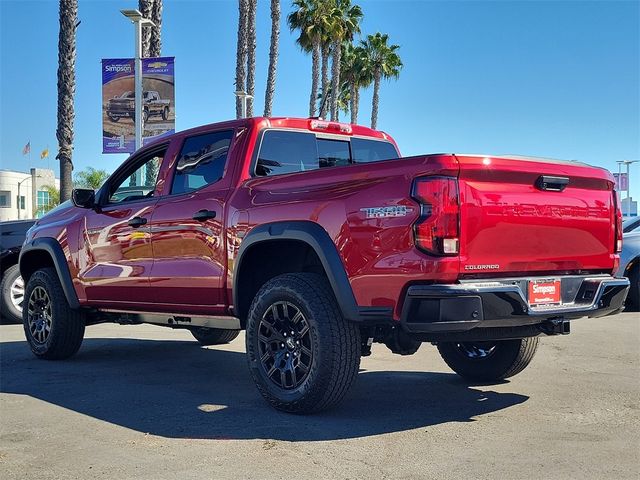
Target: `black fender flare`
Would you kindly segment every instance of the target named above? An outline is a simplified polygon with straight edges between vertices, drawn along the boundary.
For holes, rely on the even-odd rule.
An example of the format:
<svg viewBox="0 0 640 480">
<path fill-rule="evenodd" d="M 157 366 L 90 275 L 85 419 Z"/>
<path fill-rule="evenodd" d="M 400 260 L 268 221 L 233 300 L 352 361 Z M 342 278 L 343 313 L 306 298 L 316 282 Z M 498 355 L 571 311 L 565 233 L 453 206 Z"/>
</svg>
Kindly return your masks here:
<svg viewBox="0 0 640 480">
<path fill-rule="evenodd" d="M 46 252 L 51 259 L 56 271 L 64 292 L 66 298 L 71 308 L 76 309 L 80 308 L 78 297 L 74 287 L 72 279 L 64 253 L 59 243 L 55 238 L 49 237 L 41 237 L 33 240 L 29 243 L 24 245 L 20 253 L 19 264 L 21 275 L 26 278 L 23 272 L 28 271 L 34 272 L 38 268 L 27 268 L 30 256 L 35 252 Z"/>
<path fill-rule="evenodd" d="M 232 290 L 234 306 L 239 305 L 239 273 L 241 269 L 244 254 L 253 247 L 261 242 L 283 240 L 296 240 L 306 243 L 314 250 L 320 260 L 344 318 L 350 321 L 361 321 L 361 316 L 345 268 L 334 243 L 327 232 L 318 224 L 311 221 L 284 221 L 259 225 L 252 229 L 242 241 L 235 264 Z"/>
</svg>

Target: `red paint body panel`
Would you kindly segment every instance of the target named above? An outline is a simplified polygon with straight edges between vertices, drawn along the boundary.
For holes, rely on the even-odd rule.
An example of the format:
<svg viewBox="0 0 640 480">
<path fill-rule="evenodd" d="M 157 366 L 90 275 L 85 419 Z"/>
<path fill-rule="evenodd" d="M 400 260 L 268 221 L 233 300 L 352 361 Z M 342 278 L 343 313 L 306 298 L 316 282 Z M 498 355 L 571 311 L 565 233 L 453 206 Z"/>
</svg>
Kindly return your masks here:
<svg viewBox="0 0 640 480">
<path fill-rule="evenodd" d="M 125 204 L 116 211 L 94 211 L 71 207 L 40 220 L 31 235 L 56 237 L 64 247 L 81 305 L 190 314 L 227 314 L 231 313 L 233 270 L 243 238 L 257 225 L 288 220 L 303 220 L 318 223 L 334 241 L 359 307 L 390 307 L 398 319 L 404 295 L 409 285 L 423 283 L 451 284 L 464 277 L 609 272 L 615 269 L 612 176 L 604 170 L 579 164 L 446 154 L 405 158 L 264 177 L 252 177 L 253 160 L 262 130 L 278 128 L 309 131 L 311 119 L 276 119 L 252 118 L 199 127 L 157 142 L 169 142 L 153 199 Z M 457 178 L 460 204 L 460 253 L 452 256 L 433 256 L 416 249 L 413 226 L 421 214 L 421 207 L 411 194 L 414 178 L 433 175 Z M 177 155 L 186 137 L 208 132 L 233 129 L 235 133 L 222 180 L 189 194 L 169 196 Z M 563 192 L 541 191 L 534 186 L 541 175 L 569 177 L 569 184 Z M 369 219 L 363 209 L 374 207 L 402 207 L 406 215 Z M 347 136 L 369 137 L 394 142 L 387 134 L 353 125 Z M 151 218 L 147 228 L 133 233 L 126 221 L 142 213 Z M 215 210 L 217 218 L 201 223 L 192 219 L 192 214 L 201 209 Z M 477 266 L 498 266 L 489 271 Z"/>
</svg>

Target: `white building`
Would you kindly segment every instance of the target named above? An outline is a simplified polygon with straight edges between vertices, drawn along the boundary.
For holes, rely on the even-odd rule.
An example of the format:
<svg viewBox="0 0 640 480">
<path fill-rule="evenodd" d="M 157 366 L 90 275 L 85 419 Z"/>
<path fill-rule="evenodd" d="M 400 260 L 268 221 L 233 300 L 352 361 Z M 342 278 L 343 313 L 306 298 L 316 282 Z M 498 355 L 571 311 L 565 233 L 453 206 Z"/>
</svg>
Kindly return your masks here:
<svg viewBox="0 0 640 480">
<path fill-rule="evenodd" d="M 55 176 L 53 170 L 36 168 L 31 168 L 30 173 L 7 170 L 0 170 L 0 221 L 36 218 L 39 209 L 50 203 L 49 192 L 43 187 L 52 186 L 59 190 L 61 182 Z"/>
</svg>

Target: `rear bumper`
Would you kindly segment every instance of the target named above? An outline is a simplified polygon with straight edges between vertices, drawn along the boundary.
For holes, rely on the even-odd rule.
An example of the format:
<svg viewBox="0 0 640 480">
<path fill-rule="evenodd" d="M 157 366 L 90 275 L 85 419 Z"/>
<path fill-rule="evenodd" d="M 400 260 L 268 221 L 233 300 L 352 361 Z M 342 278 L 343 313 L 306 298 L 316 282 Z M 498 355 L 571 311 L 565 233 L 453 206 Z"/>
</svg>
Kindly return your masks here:
<svg viewBox="0 0 640 480">
<path fill-rule="evenodd" d="M 562 321 L 585 317 L 598 317 L 616 313 L 623 308 L 629 285 L 628 278 L 615 278 L 608 275 L 568 276 L 561 277 L 562 304 L 542 307 L 530 307 L 527 300 L 527 282 L 532 279 L 512 278 L 484 281 L 469 281 L 448 285 L 416 285 L 409 287 L 405 299 L 401 317 L 401 325 L 405 331 L 415 333 L 438 333 L 463 332 L 477 328 L 506 327 L 516 327 L 539 324 L 552 320 Z"/>
</svg>

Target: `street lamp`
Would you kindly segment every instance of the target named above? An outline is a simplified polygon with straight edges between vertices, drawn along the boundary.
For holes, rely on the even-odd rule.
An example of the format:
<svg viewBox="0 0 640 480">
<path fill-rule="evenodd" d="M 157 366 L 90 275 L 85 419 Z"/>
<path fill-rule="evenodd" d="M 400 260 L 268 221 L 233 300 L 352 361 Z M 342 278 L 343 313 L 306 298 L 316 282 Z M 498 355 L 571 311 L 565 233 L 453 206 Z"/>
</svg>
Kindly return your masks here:
<svg viewBox="0 0 640 480">
<path fill-rule="evenodd" d="M 244 91 L 239 90 L 234 92 L 236 96 L 240 99 L 241 103 L 241 118 L 246 118 L 247 114 L 247 102 L 248 100 L 253 98 L 253 96 L 248 94 Z"/>
<path fill-rule="evenodd" d="M 126 9 L 120 11 L 124 16 L 131 20 L 135 27 L 135 69 L 134 73 L 135 95 L 135 149 L 142 147 L 143 124 L 143 97 L 142 70 L 142 26 L 156 26 L 151 20 L 144 18 L 139 10 L 132 10 Z"/>
<path fill-rule="evenodd" d="M 18 216 L 18 220 L 21 219 L 21 205 L 20 201 L 21 195 L 20 196 L 21 187 L 22 183 L 26 182 L 27 180 L 31 180 L 34 178 L 41 178 L 41 175 L 37 175 L 34 177 L 30 176 L 18 182 L 17 199 Z"/>
</svg>

